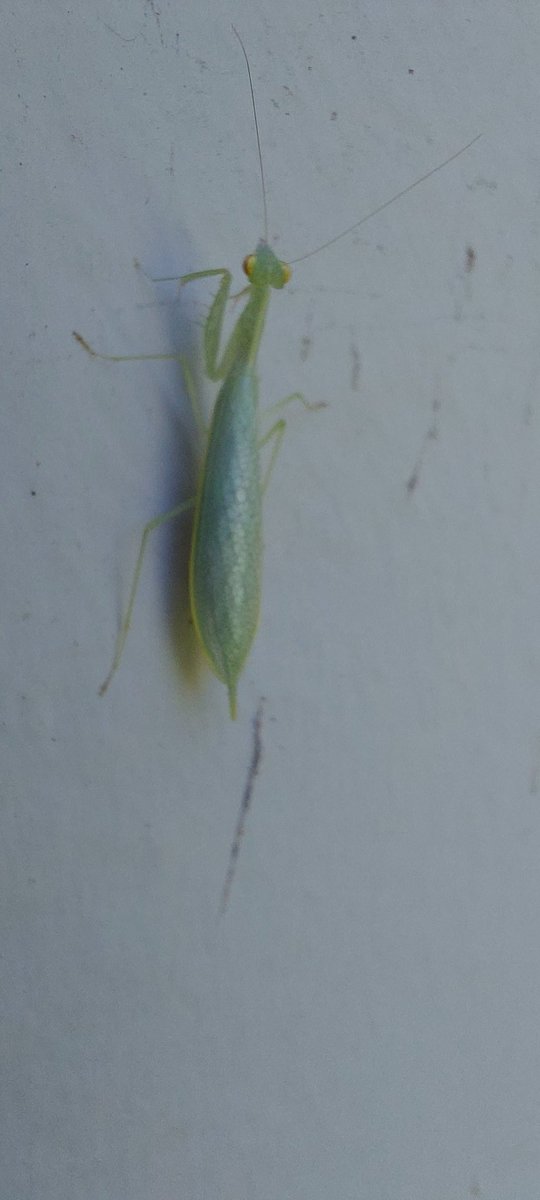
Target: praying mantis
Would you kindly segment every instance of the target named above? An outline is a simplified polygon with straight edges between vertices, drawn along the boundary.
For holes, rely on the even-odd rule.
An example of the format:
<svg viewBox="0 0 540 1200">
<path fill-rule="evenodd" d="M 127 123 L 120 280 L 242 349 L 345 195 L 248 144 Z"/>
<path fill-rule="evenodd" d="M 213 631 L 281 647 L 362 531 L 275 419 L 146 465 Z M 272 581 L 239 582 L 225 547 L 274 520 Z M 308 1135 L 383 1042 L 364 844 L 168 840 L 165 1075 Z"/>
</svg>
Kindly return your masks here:
<svg viewBox="0 0 540 1200">
<path fill-rule="evenodd" d="M 285 419 L 280 416 L 262 437 L 259 431 L 259 393 L 257 359 L 272 289 L 280 291 L 291 278 L 291 265 L 278 259 L 268 242 L 268 221 L 263 160 L 250 63 L 241 37 L 233 27 L 243 52 L 248 74 L 257 144 L 264 216 L 264 236 L 243 262 L 247 300 L 224 347 L 220 351 L 226 307 L 231 293 L 232 275 L 228 268 L 214 268 L 154 281 L 175 280 L 182 286 L 196 279 L 221 278 L 203 330 L 203 359 L 207 379 L 220 385 L 214 407 L 195 496 L 148 522 L 143 531 L 125 615 L 120 627 L 111 668 L 99 692 L 104 695 L 120 663 L 131 622 L 147 541 L 153 529 L 193 508 L 194 515 L 189 568 L 190 607 L 197 637 L 211 670 L 227 687 L 231 719 L 237 716 L 237 687 L 256 633 L 260 608 L 262 560 L 262 501 L 285 430 Z M 299 262 L 336 243 L 463 154 L 482 136 L 478 135 L 465 146 L 327 242 L 294 262 Z M 101 355 L 75 330 L 74 339 L 93 357 L 118 362 L 140 359 L 175 359 L 181 362 L 187 390 L 197 415 L 198 405 L 189 364 L 181 355 Z M 280 409 L 296 399 L 313 408 L 296 391 L 273 407 Z M 261 470 L 260 453 L 264 446 L 272 447 L 266 471 Z"/>
</svg>

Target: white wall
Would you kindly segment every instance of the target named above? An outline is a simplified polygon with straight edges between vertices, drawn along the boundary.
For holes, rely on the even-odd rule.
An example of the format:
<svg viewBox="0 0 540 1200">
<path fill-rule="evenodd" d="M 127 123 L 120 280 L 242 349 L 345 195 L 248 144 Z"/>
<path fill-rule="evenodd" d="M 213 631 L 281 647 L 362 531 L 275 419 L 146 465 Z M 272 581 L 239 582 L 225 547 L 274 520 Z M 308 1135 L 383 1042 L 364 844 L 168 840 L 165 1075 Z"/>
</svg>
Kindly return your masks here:
<svg viewBox="0 0 540 1200">
<path fill-rule="evenodd" d="M 539 1179 L 540 523 L 538 152 L 540 13 L 530 3 L 284 3 L 183 4 L 52 0 L 4 13 L 2 42 L 4 362 L 2 456 L 2 978 L 5 1061 L 2 1190 L 8 1200 L 415 1200 L 537 1200 Z M 211 286 L 159 290 L 132 268 L 135 256 L 150 276 L 227 265 L 236 271 L 263 231 L 256 151 L 245 65 L 230 22 L 241 31 L 250 55 L 259 109 L 272 237 L 279 253 L 294 259 L 326 240 L 482 133 L 472 150 L 349 238 L 297 267 L 289 290 L 273 297 L 260 366 L 265 404 L 298 388 L 329 407 L 311 416 L 295 408 L 267 498 L 264 606 L 259 636 L 241 684 L 237 725 L 228 719 L 225 690 L 196 661 L 184 607 L 188 522 L 157 536 L 149 552 L 123 667 L 105 699 L 98 699 L 143 523 L 193 488 L 193 434 L 189 408 L 175 364 L 105 364 L 88 359 L 70 338 L 78 328 L 101 350 L 124 353 L 197 347 Z M 227 914 L 216 919 L 229 849 L 252 750 L 252 720 L 262 694 L 264 756 Z"/>
</svg>

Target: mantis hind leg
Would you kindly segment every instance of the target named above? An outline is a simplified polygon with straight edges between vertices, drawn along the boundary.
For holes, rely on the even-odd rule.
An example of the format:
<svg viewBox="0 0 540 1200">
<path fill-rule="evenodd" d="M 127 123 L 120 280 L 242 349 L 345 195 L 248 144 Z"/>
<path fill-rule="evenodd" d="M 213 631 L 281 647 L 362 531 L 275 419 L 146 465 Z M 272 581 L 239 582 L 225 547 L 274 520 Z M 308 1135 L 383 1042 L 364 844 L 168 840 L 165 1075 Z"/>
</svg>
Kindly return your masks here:
<svg viewBox="0 0 540 1200">
<path fill-rule="evenodd" d="M 263 494 L 266 490 L 278 455 L 286 428 L 286 421 L 281 417 L 271 427 L 259 442 L 259 450 L 266 444 L 274 440 L 269 462 L 264 474 L 261 487 Z M 296 400 L 302 403 L 307 411 L 315 411 L 326 406 L 324 402 L 309 403 L 301 392 L 295 392 L 269 407 L 266 412 L 278 411 Z"/>
<path fill-rule="evenodd" d="M 286 428 L 286 421 L 282 418 L 275 422 L 259 442 L 259 449 L 269 442 L 274 441 L 271 452 L 269 461 L 261 483 L 261 489 L 263 496 L 266 491 L 285 432 Z"/>
<path fill-rule="evenodd" d="M 127 608 L 119 630 L 112 664 L 106 678 L 99 688 L 99 693 L 102 697 L 107 690 L 119 666 L 130 627 L 145 552 L 149 535 L 155 529 L 193 507 L 195 502 L 194 498 L 191 498 L 148 522 L 143 531 L 138 555 L 131 586 Z"/>
</svg>

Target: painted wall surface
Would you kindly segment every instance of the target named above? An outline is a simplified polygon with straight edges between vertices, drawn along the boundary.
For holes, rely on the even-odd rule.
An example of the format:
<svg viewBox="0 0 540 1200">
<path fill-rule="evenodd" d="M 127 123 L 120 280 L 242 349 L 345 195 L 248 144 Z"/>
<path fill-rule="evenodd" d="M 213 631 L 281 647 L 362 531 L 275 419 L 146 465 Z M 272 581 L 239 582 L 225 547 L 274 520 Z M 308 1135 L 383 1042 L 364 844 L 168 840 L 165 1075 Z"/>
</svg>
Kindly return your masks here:
<svg viewBox="0 0 540 1200">
<path fill-rule="evenodd" d="M 540 1171 L 540 413 L 538 149 L 540 9 L 527 1 L 367 3 L 135 3 L 131 0 L 52 1 L 4 11 L 1 45 L 3 286 L 1 700 L 2 1195 L 17 1200 L 538 1200 Z M 266 498 L 264 604 L 259 634 L 239 691 L 239 720 L 229 721 L 225 691 L 198 659 L 185 601 L 189 519 L 157 533 L 149 550 L 122 668 L 105 699 L 99 698 L 144 521 L 192 493 L 198 464 L 194 425 L 177 364 L 93 362 L 71 339 L 76 328 L 104 353 L 189 352 L 209 410 L 214 392 L 202 379 L 199 339 L 213 286 L 154 285 L 149 277 L 229 265 L 242 288 L 241 262 L 263 232 L 257 154 L 245 65 L 230 23 L 240 29 L 251 59 L 263 147 L 272 243 L 282 257 L 300 259 L 481 134 L 469 151 L 350 236 L 296 266 L 289 288 L 273 297 L 260 362 L 264 406 L 299 388 L 321 411 L 289 408 L 287 434 Z M 230 847 L 253 752 L 253 719 L 263 695 L 262 757 L 228 911 L 217 917 Z"/>
</svg>

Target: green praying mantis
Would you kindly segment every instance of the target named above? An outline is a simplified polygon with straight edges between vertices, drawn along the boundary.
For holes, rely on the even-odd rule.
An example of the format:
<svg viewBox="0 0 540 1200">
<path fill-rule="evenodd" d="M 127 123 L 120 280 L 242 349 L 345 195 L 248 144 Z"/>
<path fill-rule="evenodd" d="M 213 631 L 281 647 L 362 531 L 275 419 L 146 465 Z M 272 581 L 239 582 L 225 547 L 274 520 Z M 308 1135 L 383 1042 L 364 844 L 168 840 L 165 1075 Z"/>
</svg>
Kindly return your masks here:
<svg viewBox="0 0 540 1200">
<path fill-rule="evenodd" d="M 120 626 L 113 661 L 99 694 L 105 693 L 119 665 L 130 627 L 147 541 L 154 528 L 194 508 L 189 571 L 189 591 L 191 612 L 198 640 L 213 673 L 227 686 L 230 716 L 237 717 L 237 686 L 256 634 L 260 607 L 262 560 L 262 500 L 285 431 L 286 421 L 280 416 L 261 438 L 259 428 L 257 359 L 272 288 L 280 291 L 291 278 L 291 266 L 277 258 L 268 242 L 268 221 L 264 172 L 255 98 L 249 60 L 241 37 L 234 28 L 243 53 L 248 75 L 258 152 L 265 232 L 255 251 L 244 259 L 243 268 L 248 280 L 245 305 L 220 355 L 224 319 L 233 279 L 227 267 L 198 271 L 176 277 L 163 277 L 155 283 L 175 279 L 181 286 L 198 279 L 222 277 L 203 330 L 203 359 L 208 380 L 221 384 L 213 409 L 196 495 L 149 522 L 144 528 L 125 615 Z M 327 242 L 293 262 L 300 262 L 339 241 L 467 151 L 479 136 Z M 76 331 L 73 337 L 90 355 L 113 362 L 174 359 L 181 362 L 187 390 L 199 422 L 199 411 L 190 368 L 183 356 L 172 354 L 130 355 L 100 354 Z M 297 391 L 274 406 L 279 409 L 297 399 L 312 409 Z M 261 470 L 260 450 L 272 446 L 266 471 Z"/>
</svg>

